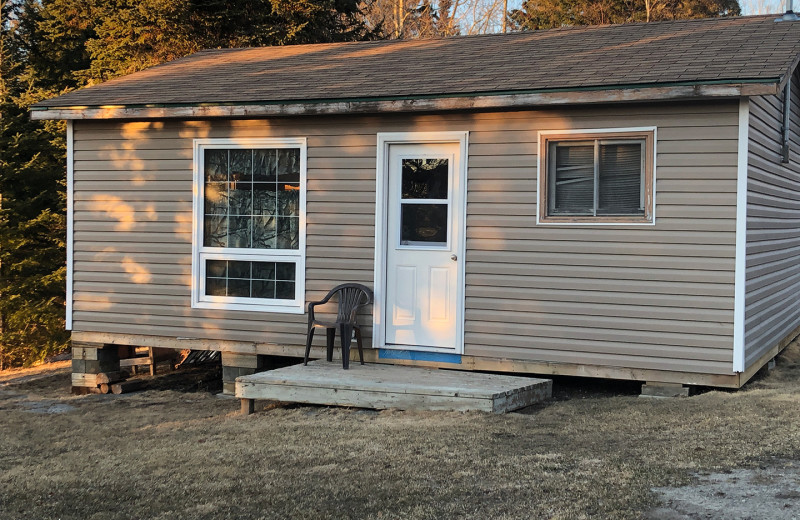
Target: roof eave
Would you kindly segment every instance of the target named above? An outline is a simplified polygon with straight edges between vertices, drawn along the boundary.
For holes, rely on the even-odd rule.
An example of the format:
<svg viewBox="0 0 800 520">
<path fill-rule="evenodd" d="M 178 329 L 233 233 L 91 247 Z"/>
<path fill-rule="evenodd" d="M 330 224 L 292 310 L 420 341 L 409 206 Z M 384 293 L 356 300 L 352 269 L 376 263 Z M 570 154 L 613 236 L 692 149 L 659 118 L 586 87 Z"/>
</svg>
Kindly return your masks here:
<svg viewBox="0 0 800 520">
<path fill-rule="evenodd" d="M 728 98 L 777 94 L 783 77 L 768 80 L 732 82 L 619 87 L 576 90 L 561 90 L 508 93 L 485 93 L 387 99 L 323 100 L 276 103 L 217 104 L 213 103 L 178 105 L 43 106 L 32 107 L 31 118 L 35 120 L 155 119 L 182 119 L 283 116 L 419 112 L 515 108 L 562 105 L 680 100 L 711 98 Z"/>
</svg>

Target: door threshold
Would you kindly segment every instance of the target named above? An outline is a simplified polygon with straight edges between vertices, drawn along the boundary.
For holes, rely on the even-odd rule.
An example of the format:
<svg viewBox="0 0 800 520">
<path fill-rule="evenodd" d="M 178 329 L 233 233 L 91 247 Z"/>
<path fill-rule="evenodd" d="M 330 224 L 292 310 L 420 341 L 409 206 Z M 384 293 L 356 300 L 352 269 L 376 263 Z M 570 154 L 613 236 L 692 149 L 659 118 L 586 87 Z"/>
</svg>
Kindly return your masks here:
<svg viewBox="0 0 800 520">
<path fill-rule="evenodd" d="M 401 349 L 396 349 L 378 348 L 378 359 L 394 359 L 401 360 L 424 361 L 461 364 L 461 354 Z"/>
</svg>

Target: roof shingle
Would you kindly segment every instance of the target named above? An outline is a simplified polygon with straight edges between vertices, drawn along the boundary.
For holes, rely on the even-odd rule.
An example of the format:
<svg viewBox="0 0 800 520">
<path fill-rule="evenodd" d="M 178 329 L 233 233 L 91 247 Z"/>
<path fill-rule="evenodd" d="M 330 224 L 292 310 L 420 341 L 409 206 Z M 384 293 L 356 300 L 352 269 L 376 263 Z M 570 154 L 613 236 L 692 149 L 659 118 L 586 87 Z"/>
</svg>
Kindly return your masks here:
<svg viewBox="0 0 800 520">
<path fill-rule="evenodd" d="M 367 42 L 208 50 L 92 87 L 81 89 L 34 105 L 39 108 L 122 105 L 127 106 L 272 103 L 307 102 L 329 100 L 402 99 L 418 97 L 525 92 L 553 89 L 576 90 L 691 83 L 779 81 L 800 56 L 800 22 L 774 22 L 774 15 L 555 29 L 542 31 L 424 40 Z"/>
</svg>

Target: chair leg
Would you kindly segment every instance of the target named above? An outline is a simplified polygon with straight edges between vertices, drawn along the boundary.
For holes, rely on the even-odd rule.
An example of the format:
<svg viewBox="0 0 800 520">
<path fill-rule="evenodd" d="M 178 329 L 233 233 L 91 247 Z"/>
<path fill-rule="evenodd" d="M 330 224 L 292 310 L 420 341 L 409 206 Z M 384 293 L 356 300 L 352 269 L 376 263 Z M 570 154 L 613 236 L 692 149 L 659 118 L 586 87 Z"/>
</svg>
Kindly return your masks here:
<svg viewBox="0 0 800 520">
<path fill-rule="evenodd" d="M 355 334 L 358 348 L 360 364 L 364 366 L 363 353 L 363 345 L 361 333 L 360 328 L 355 328 Z"/>
<path fill-rule="evenodd" d="M 304 365 L 307 365 L 309 358 L 310 351 L 315 329 L 314 327 L 310 327 L 307 334 L 307 341 L 304 359 Z"/>
<path fill-rule="evenodd" d="M 332 362 L 333 356 L 334 343 L 335 335 L 335 328 L 326 328 L 327 338 L 327 349 L 326 358 L 328 362 Z"/>
<path fill-rule="evenodd" d="M 343 369 L 349 369 L 350 345 L 352 337 L 352 325 L 342 324 L 340 330 L 341 337 L 342 353 Z"/>
</svg>

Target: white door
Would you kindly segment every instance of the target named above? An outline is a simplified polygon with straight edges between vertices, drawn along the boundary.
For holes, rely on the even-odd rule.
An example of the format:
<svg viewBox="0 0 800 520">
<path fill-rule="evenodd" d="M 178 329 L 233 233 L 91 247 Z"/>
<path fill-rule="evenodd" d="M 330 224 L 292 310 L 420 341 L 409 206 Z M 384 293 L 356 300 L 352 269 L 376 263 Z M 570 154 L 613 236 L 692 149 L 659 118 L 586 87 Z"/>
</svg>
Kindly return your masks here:
<svg viewBox="0 0 800 520">
<path fill-rule="evenodd" d="M 459 269 L 462 262 L 458 255 L 462 238 L 458 231 L 461 227 L 460 148 L 459 143 L 432 143 L 428 144 L 391 144 L 389 148 L 387 213 L 385 311 L 385 346 L 434 348 L 457 350 L 460 313 Z"/>
</svg>

